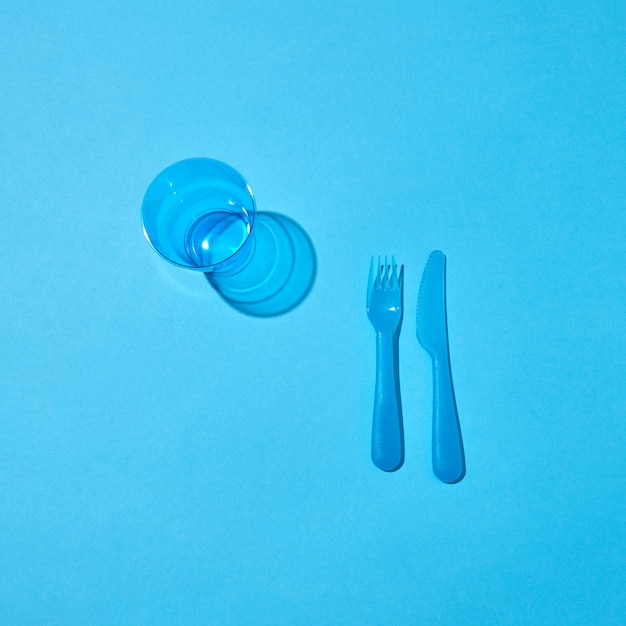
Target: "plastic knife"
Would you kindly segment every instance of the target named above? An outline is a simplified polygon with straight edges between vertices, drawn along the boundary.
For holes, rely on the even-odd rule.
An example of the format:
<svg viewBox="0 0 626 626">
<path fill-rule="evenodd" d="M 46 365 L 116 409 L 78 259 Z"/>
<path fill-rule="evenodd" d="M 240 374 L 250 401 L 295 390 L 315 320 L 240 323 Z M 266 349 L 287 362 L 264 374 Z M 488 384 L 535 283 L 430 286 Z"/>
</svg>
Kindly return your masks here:
<svg viewBox="0 0 626 626">
<path fill-rule="evenodd" d="M 417 310 L 417 339 L 430 355 L 432 360 L 433 382 L 432 449 L 433 473 L 442 481 L 448 483 L 457 483 L 465 476 L 465 463 L 462 439 L 451 374 L 447 326 L 446 299 L 446 256 L 440 251 L 436 250 L 430 254 L 423 273 L 419 291 Z"/>
</svg>

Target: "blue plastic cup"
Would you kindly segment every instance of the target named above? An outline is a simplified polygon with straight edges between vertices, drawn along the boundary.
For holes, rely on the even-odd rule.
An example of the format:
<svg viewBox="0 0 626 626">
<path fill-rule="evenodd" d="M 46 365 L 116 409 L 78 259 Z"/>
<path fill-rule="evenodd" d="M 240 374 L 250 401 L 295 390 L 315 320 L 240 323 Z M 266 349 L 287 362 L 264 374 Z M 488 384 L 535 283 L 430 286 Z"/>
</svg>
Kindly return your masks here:
<svg viewBox="0 0 626 626">
<path fill-rule="evenodd" d="M 253 192 L 242 175 L 225 163 L 210 158 L 194 158 L 175 163 L 161 172 L 149 185 L 142 202 L 142 218 L 144 234 L 152 247 L 162 258 L 179 267 L 203 272 L 210 283 L 226 302 L 241 312 L 256 316 L 268 317 L 282 314 L 297 306 L 306 296 L 312 287 L 316 271 L 316 258 L 312 243 L 302 228 L 292 220 L 276 213 L 257 213 Z"/>
<path fill-rule="evenodd" d="M 144 196 L 142 207 L 142 222 L 145 236 L 155 251 L 167 261 L 180 267 L 217 275 L 226 276 L 237 272 L 248 263 L 254 251 L 253 231 L 256 213 L 256 204 L 252 190 L 244 178 L 235 169 L 220 161 L 207 158 L 192 158 L 175 163 L 163 170 L 150 184 Z"/>
</svg>

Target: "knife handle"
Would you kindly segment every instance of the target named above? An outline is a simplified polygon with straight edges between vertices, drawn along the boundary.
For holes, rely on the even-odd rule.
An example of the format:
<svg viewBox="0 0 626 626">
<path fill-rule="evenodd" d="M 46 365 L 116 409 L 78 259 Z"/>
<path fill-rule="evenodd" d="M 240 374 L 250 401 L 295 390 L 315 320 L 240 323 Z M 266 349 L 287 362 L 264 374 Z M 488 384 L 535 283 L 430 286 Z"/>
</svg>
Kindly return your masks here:
<svg viewBox="0 0 626 626">
<path fill-rule="evenodd" d="M 371 451 L 372 461 L 379 469 L 390 472 L 399 469 L 403 463 L 404 455 L 402 417 L 397 366 L 397 338 L 386 334 L 378 333 L 376 337 L 376 375 L 374 408 L 372 428 Z"/>
<path fill-rule="evenodd" d="M 446 483 L 458 483 L 465 475 L 465 462 L 462 438 L 456 405 L 448 355 L 442 357 L 436 357 L 432 358 L 433 368 L 433 419 L 432 442 L 432 456 L 433 472 L 438 479 Z"/>
</svg>

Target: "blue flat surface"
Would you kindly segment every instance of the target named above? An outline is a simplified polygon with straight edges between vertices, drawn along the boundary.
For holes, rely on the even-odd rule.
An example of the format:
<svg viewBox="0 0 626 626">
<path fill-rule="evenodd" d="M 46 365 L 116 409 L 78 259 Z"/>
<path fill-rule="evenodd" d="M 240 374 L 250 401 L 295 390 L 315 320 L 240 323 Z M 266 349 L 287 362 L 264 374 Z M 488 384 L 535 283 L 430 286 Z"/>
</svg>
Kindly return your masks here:
<svg viewBox="0 0 626 626">
<path fill-rule="evenodd" d="M 3 7 L 0 46 L 0 624 L 12 625 L 148 624 L 153 625 L 622 624 L 626 609 L 626 401 L 624 393 L 626 291 L 626 4 L 615 2 L 303 2 L 55 2 L 41 7 L 18 0 Z M 309 298 L 285 316 L 267 319 L 245 316 L 227 305 L 200 274 L 169 266 L 144 242 L 139 215 L 143 193 L 156 174 L 175 161 L 200 156 L 220 159 L 244 174 L 255 192 L 259 210 L 286 214 L 303 227 L 315 245 L 318 275 Z M 370 256 L 391 253 L 405 268 L 405 316 L 399 354 L 405 437 L 405 465 L 396 473 L 381 472 L 369 460 L 375 365 L 374 334 L 364 310 Z M 429 357 L 417 342 L 413 320 L 421 272 L 431 250 L 446 253 L 450 356 L 468 469 L 463 482 L 446 486 L 433 477 L 430 458 L 431 376 Z"/>
</svg>

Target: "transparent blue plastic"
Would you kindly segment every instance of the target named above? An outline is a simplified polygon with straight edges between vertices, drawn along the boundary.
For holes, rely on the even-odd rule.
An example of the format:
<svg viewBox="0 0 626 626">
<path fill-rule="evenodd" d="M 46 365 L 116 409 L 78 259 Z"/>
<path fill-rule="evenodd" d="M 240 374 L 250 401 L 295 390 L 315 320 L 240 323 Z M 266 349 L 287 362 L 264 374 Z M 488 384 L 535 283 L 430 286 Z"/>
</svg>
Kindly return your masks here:
<svg viewBox="0 0 626 626">
<path fill-rule="evenodd" d="M 448 483 L 457 483 L 465 476 L 465 462 L 462 438 L 455 398 L 450 365 L 446 305 L 446 256 L 440 251 L 433 251 L 430 255 L 423 273 L 418 297 L 417 314 L 417 338 L 430 355 L 432 360 L 433 384 L 432 464 L 434 474 L 442 481 Z"/>
<path fill-rule="evenodd" d="M 257 213 L 253 192 L 241 174 L 225 163 L 209 158 L 194 158 L 175 163 L 161 172 L 148 187 L 142 205 L 142 222 L 145 236 L 156 252 L 169 262 L 180 267 L 203 272 L 209 282 L 228 304 L 246 314 L 265 317 L 283 314 L 298 305 L 308 294 L 313 284 L 316 272 L 316 257 L 312 243 L 305 231 L 293 220 L 277 213 Z"/>
<path fill-rule="evenodd" d="M 251 188 L 240 174 L 227 164 L 209 158 L 194 158 L 175 163 L 164 170 L 153 180 L 145 194 L 142 206 L 142 219 L 145 236 L 157 253 L 170 262 L 184 268 L 210 273 L 227 274 L 235 272 L 247 262 L 252 252 L 252 235 L 256 213 L 256 204 Z"/>
<path fill-rule="evenodd" d="M 377 264 L 371 260 L 367 292 L 366 311 L 376 333 L 376 375 L 371 447 L 372 462 L 380 469 L 386 471 L 395 471 L 402 466 L 404 459 L 404 443 L 402 413 L 398 367 L 398 341 L 403 313 L 403 266 L 398 274 L 394 257 L 389 265 L 385 256 L 384 264 L 379 256 Z"/>
</svg>

